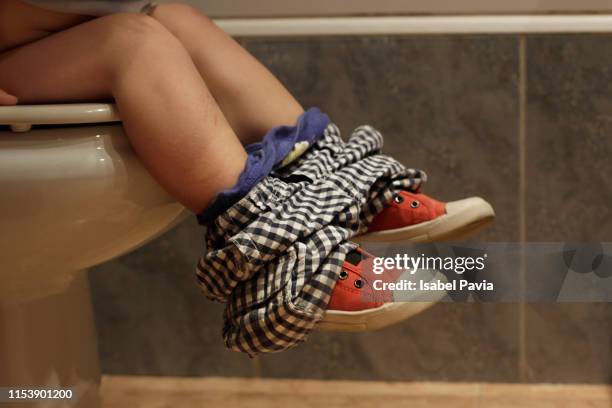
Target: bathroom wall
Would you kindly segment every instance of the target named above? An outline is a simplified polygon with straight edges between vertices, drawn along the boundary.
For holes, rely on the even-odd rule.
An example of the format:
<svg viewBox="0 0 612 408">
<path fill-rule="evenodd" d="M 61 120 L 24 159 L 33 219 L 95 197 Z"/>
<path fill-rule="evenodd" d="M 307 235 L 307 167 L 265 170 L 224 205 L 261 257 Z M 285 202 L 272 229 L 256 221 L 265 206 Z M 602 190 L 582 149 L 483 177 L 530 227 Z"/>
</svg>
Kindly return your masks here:
<svg viewBox="0 0 612 408">
<path fill-rule="evenodd" d="M 446 200 L 477 194 L 490 199 L 498 214 L 496 223 L 478 238 L 483 240 L 508 241 L 612 240 L 612 138 L 612 36 L 576 35 L 519 36 L 465 36 L 364 37 L 360 38 L 242 39 L 242 43 L 277 75 L 304 105 L 324 108 L 345 133 L 359 124 L 372 123 L 385 134 L 385 151 L 410 166 L 426 169 L 430 177 L 424 191 Z M 131 254 L 91 270 L 91 277 L 104 373 L 201 376 L 243 376 L 398 380 L 611 383 L 612 379 L 612 304 L 439 304 L 411 320 L 384 331 L 357 335 L 314 333 L 307 343 L 289 352 L 252 359 L 223 349 L 221 337 L 221 305 L 206 301 L 194 284 L 194 265 L 202 249 L 202 233 L 192 218 L 171 232 Z"/>
</svg>

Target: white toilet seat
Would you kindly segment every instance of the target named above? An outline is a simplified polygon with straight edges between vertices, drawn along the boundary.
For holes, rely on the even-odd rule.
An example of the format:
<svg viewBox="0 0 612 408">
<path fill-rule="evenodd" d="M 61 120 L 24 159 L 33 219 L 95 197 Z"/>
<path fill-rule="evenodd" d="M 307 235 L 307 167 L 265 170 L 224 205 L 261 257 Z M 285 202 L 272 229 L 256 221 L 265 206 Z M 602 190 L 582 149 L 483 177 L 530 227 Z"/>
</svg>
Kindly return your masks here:
<svg viewBox="0 0 612 408">
<path fill-rule="evenodd" d="M 120 118 L 115 104 L 107 103 L 77 103 L 73 104 L 56 104 L 32 105 L 0 106 L 0 125 L 9 125 L 14 132 L 22 132 L 29 131 L 33 125 L 51 125 L 119 122 Z"/>
</svg>

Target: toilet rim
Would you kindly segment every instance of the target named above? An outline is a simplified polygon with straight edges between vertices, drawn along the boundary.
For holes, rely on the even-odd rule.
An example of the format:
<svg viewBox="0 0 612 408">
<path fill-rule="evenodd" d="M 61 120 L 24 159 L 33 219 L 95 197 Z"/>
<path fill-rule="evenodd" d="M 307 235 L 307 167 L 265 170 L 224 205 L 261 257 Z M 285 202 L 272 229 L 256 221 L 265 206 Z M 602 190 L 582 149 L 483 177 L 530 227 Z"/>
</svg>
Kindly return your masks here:
<svg viewBox="0 0 612 408">
<path fill-rule="evenodd" d="M 100 123 L 119 122 L 120 120 L 116 105 L 112 103 L 74 103 L 70 104 L 52 104 L 30 105 L 0 106 L 0 125 L 8 125 L 15 129 L 28 129 L 33 125 L 87 124 L 92 123 Z"/>
</svg>

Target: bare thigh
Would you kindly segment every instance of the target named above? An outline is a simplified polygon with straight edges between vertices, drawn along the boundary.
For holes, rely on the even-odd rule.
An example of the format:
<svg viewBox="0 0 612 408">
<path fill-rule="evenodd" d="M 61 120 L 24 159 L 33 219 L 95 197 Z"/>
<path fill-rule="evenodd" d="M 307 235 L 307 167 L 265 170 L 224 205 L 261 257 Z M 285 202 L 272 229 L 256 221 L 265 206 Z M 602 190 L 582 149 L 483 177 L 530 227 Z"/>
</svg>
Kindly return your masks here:
<svg viewBox="0 0 612 408">
<path fill-rule="evenodd" d="M 90 22 L 70 28 L 0 54 L 0 87 L 10 93 L 18 96 L 21 104 L 30 103 L 62 102 L 111 98 L 109 75 L 111 62 L 101 58 L 108 50 L 104 49 L 112 42 L 113 33 L 106 31 L 106 19 L 97 19 Z"/>
<path fill-rule="evenodd" d="M 0 0 L 0 52 L 8 50 L 42 38 L 48 35 L 68 28 L 92 19 L 94 17 L 69 13 L 57 12 L 34 6 L 19 0 Z"/>
<path fill-rule="evenodd" d="M 217 192 L 233 185 L 244 167 L 246 153 L 209 91 L 187 51 L 177 39 L 157 21 L 147 16 L 136 14 L 118 14 L 96 19 L 57 33 L 0 55 L 0 88 L 18 97 L 21 104 L 102 100 L 114 98 L 117 103 L 124 127 L 132 145 L 147 168 L 162 186 L 179 201 L 197 213 L 204 209 Z"/>
</svg>

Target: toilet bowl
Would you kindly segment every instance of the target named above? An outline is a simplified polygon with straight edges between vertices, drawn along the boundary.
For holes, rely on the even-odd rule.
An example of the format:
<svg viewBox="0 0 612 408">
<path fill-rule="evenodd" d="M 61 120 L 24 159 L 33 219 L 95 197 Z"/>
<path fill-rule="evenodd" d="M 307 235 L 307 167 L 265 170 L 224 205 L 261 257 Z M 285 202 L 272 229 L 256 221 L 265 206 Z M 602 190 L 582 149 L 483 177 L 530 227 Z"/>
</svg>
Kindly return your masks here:
<svg viewBox="0 0 612 408">
<path fill-rule="evenodd" d="M 135 155 L 123 131 L 116 107 L 111 104 L 65 104 L 0 107 L 0 387 L 71 388 L 75 394 L 73 400 L 51 406 L 96 407 L 98 403 L 99 365 L 94 324 L 86 272 L 91 267 L 131 251 L 171 228 L 187 216 L 185 208 L 176 202 L 153 180 Z M 48 406 L 48 401 L 14 404 L 20 408 Z"/>
</svg>

